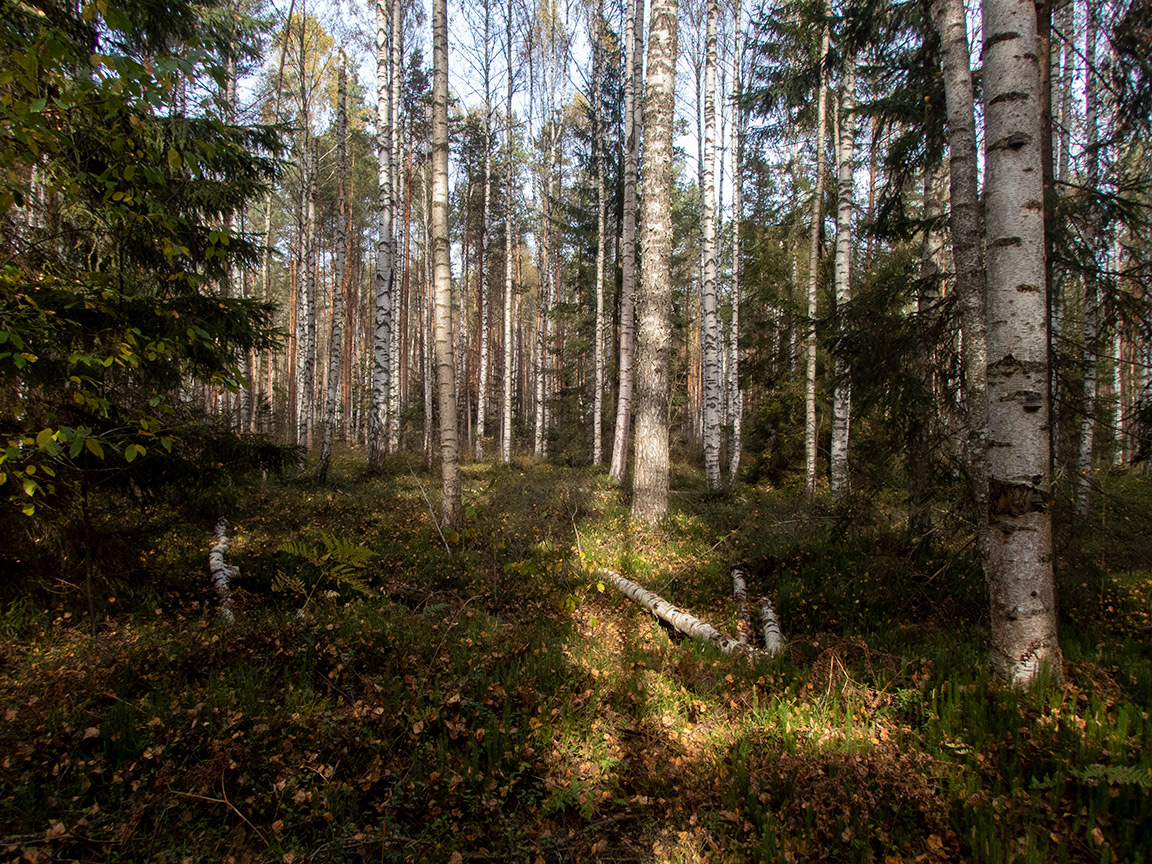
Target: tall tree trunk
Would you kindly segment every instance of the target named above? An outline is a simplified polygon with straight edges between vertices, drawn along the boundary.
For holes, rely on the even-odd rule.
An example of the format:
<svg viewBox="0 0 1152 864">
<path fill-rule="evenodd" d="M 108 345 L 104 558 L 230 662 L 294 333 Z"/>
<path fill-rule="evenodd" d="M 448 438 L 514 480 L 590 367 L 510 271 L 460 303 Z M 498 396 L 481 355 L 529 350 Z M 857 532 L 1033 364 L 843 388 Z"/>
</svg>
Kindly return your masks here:
<svg viewBox="0 0 1152 864">
<path fill-rule="evenodd" d="M 507 9 L 508 21 L 505 48 L 505 57 L 507 69 L 506 132 L 506 185 L 505 248 L 505 280 L 503 336 L 504 361 L 502 394 L 501 461 L 506 464 L 511 461 L 512 429 L 512 390 L 513 386 L 512 343 L 513 266 L 513 216 L 515 197 L 513 163 L 513 108 L 514 76 L 512 47 L 513 29 L 513 2 L 509 0 Z"/>
<path fill-rule="evenodd" d="M 396 327 L 397 312 L 406 298 L 407 288 L 409 221 L 409 193 L 406 197 L 404 225 L 400 224 L 401 145 L 403 20 L 403 0 L 391 0 L 391 56 L 390 60 L 391 104 L 390 130 L 391 138 L 390 186 L 391 190 L 390 215 L 391 227 L 390 238 L 392 269 L 389 292 L 391 298 L 392 322 L 389 353 L 388 424 L 388 451 L 394 453 L 400 448 L 400 436 L 402 339 L 406 334 L 406 319 L 402 315 L 401 328 Z M 396 266 L 399 257 L 398 237 L 402 229 L 405 237 L 405 252 L 402 272 Z M 411 148 L 409 148 L 409 175 L 411 172 Z"/>
<path fill-rule="evenodd" d="M 985 551 L 985 567 L 991 599 L 991 657 L 998 672 L 1013 686 L 1030 687 L 1045 666 L 1055 677 L 1061 675 L 1061 656 L 1057 641 L 1050 510 L 1051 490 L 1048 431 L 1046 298 L 1040 103 L 1035 6 L 1031 0 L 986 0 L 983 11 L 984 104 L 986 123 L 986 234 L 988 298 L 989 480 L 989 535 Z"/>
<path fill-rule="evenodd" d="M 929 338 L 935 333 L 942 282 L 940 260 L 944 238 L 933 226 L 944 212 L 944 172 L 938 163 L 929 163 L 924 170 L 923 195 L 923 219 L 926 224 L 923 241 L 916 305 L 919 342 L 916 355 L 917 375 L 929 400 L 941 405 L 943 394 L 939 386 L 935 346 Z M 932 425 L 931 411 L 913 412 L 907 430 L 906 472 L 908 489 L 908 532 L 913 537 L 924 537 L 931 528 L 931 481 L 934 465 L 930 436 Z"/>
<path fill-rule="evenodd" d="M 601 120 L 601 90 L 603 71 L 602 57 L 604 37 L 603 0 L 598 0 L 595 21 L 595 40 L 593 48 L 593 88 L 592 143 L 597 181 L 597 237 L 596 282 L 595 361 L 593 411 L 593 465 L 599 466 L 603 459 L 603 399 L 605 383 L 605 337 L 604 279 L 606 236 L 606 198 L 602 127 Z"/>
<path fill-rule="evenodd" d="M 743 401 L 739 378 L 741 352 L 739 334 L 742 253 L 741 238 L 743 195 L 742 179 L 744 136 L 744 111 L 742 103 L 743 79 L 743 41 L 741 0 L 734 0 L 734 64 L 732 145 L 733 149 L 732 172 L 732 275 L 731 352 L 729 378 L 730 419 L 732 430 L 729 457 L 729 482 L 734 483 L 738 475 L 742 448 L 742 425 Z"/>
<path fill-rule="evenodd" d="M 642 50 L 638 45 L 643 28 L 643 0 L 628 0 L 628 13 L 625 38 L 624 175 L 622 267 L 619 357 L 619 385 L 610 477 L 615 484 L 622 483 L 626 473 L 630 438 L 633 388 L 633 360 L 635 315 L 637 183 L 640 128 L 639 117 L 641 101 Z"/>
<path fill-rule="evenodd" d="M 717 0 L 708 0 L 704 74 L 704 133 L 703 138 L 701 204 L 702 291 L 701 295 L 703 343 L 703 436 L 705 476 L 708 489 L 718 489 L 721 485 L 720 462 L 720 435 L 721 415 L 720 338 L 717 305 L 716 211 L 715 167 L 716 147 L 716 96 Z"/>
<path fill-rule="evenodd" d="M 987 510 L 987 446 L 988 402 L 987 367 L 988 360 L 985 318 L 985 271 L 982 247 L 981 204 L 978 187 L 978 163 L 974 108 L 975 102 L 963 0 L 934 0 L 931 8 L 936 27 L 941 36 L 950 158 L 950 224 L 955 275 L 955 289 L 959 304 L 962 335 L 962 358 L 964 370 L 968 465 L 974 486 L 974 508 L 977 519 L 977 533 L 984 538 Z"/>
<path fill-rule="evenodd" d="M 388 448 L 387 438 L 389 395 L 392 383 L 390 357 L 393 338 L 393 273 L 394 269 L 392 164 L 393 158 L 392 137 L 393 107 L 390 80 L 390 39 L 396 36 L 390 32 L 391 6 L 400 0 L 377 0 L 376 9 L 377 43 L 377 166 L 379 194 L 377 209 L 377 249 L 375 279 L 375 312 L 374 316 L 371 407 L 369 429 L 369 463 L 376 468 L 383 466 Z"/>
<path fill-rule="evenodd" d="M 842 314 L 851 297 L 851 225 L 854 202 L 854 183 L 853 164 L 856 128 L 855 105 L 855 58 L 849 54 L 844 60 L 839 112 L 837 233 L 835 259 L 835 299 L 838 312 Z M 848 460 L 851 392 L 850 372 L 843 358 L 838 354 L 835 360 L 831 453 L 830 458 L 830 487 L 833 495 L 840 496 L 849 490 L 849 469 Z"/>
<path fill-rule="evenodd" d="M 452 295 L 448 225 L 448 72 L 447 0 L 433 0 L 432 177 L 431 246 L 434 278 L 435 312 L 434 318 L 439 412 L 442 489 L 442 506 L 441 517 L 443 525 L 459 529 L 463 519 L 458 449 L 458 427 L 456 415 L 456 388 L 452 326 Z"/>
<path fill-rule="evenodd" d="M 817 476 L 817 426 L 816 385 L 817 351 L 816 321 L 818 313 L 818 282 L 823 214 L 824 153 L 827 122 L 827 87 L 825 66 L 829 51 L 830 36 L 829 27 L 824 24 L 820 57 L 821 68 L 817 96 L 816 163 L 809 254 L 809 267 L 807 293 L 807 309 L 805 414 L 806 491 L 809 497 L 814 496 Z M 825 14 L 831 16 L 830 4 Z"/>
<path fill-rule="evenodd" d="M 346 207 L 347 127 L 346 98 L 347 85 L 346 60 L 341 49 L 338 77 L 336 133 L 337 141 L 337 196 L 333 274 L 334 284 L 329 345 L 329 366 L 326 385 L 325 418 L 321 452 L 316 475 L 318 484 L 325 484 L 330 466 L 343 358 L 344 339 L 345 273 L 347 255 L 349 214 Z"/>
<path fill-rule="evenodd" d="M 1075 3 L 1068 0 L 1059 9 L 1058 28 L 1064 40 L 1059 85 L 1059 120 L 1057 127 L 1056 191 L 1059 196 L 1066 195 L 1068 191 L 1072 114 L 1072 98 L 1075 54 Z M 1067 265 L 1057 262 L 1052 269 L 1052 279 L 1049 290 L 1050 342 L 1049 353 L 1050 363 L 1058 356 L 1063 337 L 1065 293 L 1068 271 Z M 1055 368 L 1050 376 L 1051 408 L 1051 430 L 1050 437 L 1053 461 L 1058 466 L 1063 464 L 1060 444 L 1064 397 L 1060 375 Z"/>
<path fill-rule="evenodd" d="M 1090 507 L 1095 417 L 1098 385 L 1099 287 L 1099 272 L 1107 253 L 1103 243 L 1099 208 L 1094 199 L 1090 197 L 1087 224 L 1087 245 L 1091 253 L 1088 265 L 1084 270 L 1083 331 L 1082 369 L 1083 373 L 1082 414 L 1080 436 L 1075 508 L 1078 518 L 1087 519 Z M 1085 41 L 1085 149 L 1086 167 L 1085 186 L 1090 196 L 1098 194 L 1100 181 L 1097 113 L 1098 109 L 1096 57 L 1097 15 L 1095 2 L 1087 2 Z"/>
<path fill-rule="evenodd" d="M 643 262 L 639 300 L 637 352 L 637 412 L 632 519 L 651 526 L 668 512 L 669 472 L 668 414 L 669 394 L 668 368 L 671 345 L 672 130 L 674 118 L 674 94 L 677 53 L 677 0 L 652 0 L 644 103 L 645 159 L 643 174 L 642 252 Z"/>
<path fill-rule="evenodd" d="M 491 16 L 491 2 L 484 2 L 483 11 L 484 67 L 482 71 L 484 90 L 484 178 L 483 203 L 479 242 L 478 290 L 480 297 L 480 346 L 475 447 L 474 451 L 476 460 L 483 460 L 483 440 L 485 436 L 490 363 L 489 356 L 489 326 L 490 310 L 487 259 L 492 177 L 492 120 L 490 30 Z"/>
</svg>

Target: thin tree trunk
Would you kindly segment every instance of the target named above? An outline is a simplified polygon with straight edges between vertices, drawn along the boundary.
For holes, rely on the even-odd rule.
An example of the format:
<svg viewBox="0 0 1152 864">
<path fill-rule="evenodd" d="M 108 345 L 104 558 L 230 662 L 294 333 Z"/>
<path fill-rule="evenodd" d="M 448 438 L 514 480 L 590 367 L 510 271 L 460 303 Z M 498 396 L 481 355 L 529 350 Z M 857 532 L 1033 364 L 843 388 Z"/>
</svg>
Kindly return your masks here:
<svg viewBox="0 0 1152 864">
<path fill-rule="evenodd" d="M 592 120 L 593 154 L 597 179 L 597 244 L 596 273 L 595 370 L 593 408 L 593 465 L 600 465 L 603 459 L 603 399 L 605 383 L 605 337 L 604 280 L 606 236 L 606 197 L 601 115 L 602 54 L 604 37 L 603 0 L 598 0 L 595 21 L 593 108 Z"/>
<path fill-rule="evenodd" d="M 448 71 L 447 0 L 432 0 L 433 56 L 432 125 L 432 181 L 431 246 L 434 282 L 435 308 L 434 322 L 439 412 L 442 489 L 441 521 L 444 526 L 460 529 L 463 519 L 459 466 L 455 368 L 453 354 L 451 273 L 448 227 Z"/>
<path fill-rule="evenodd" d="M 378 161 L 377 250 L 375 280 L 375 312 L 374 316 L 371 409 L 369 427 L 369 464 L 378 468 L 383 466 L 387 450 L 389 396 L 393 380 L 391 376 L 391 350 L 393 338 L 393 273 L 394 269 L 392 164 L 393 160 L 392 137 L 393 109 L 389 56 L 390 39 L 397 38 L 391 32 L 391 6 L 400 0 L 377 0 L 376 9 L 377 41 L 377 151 Z"/>
<path fill-rule="evenodd" d="M 986 235 L 988 296 L 989 480 L 989 535 L 985 551 L 985 567 L 991 599 L 991 657 L 998 672 L 1013 686 L 1031 687 L 1046 666 L 1053 676 L 1061 676 L 1061 654 L 1057 643 L 1050 514 L 1051 487 L 1048 432 L 1046 299 L 1040 104 L 1035 6 L 1031 0 L 987 0 L 983 12 L 984 101 L 986 124 Z"/>
<path fill-rule="evenodd" d="M 957 299 L 960 307 L 969 471 L 974 485 L 974 508 L 977 520 L 977 532 L 982 546 L 987 515 L 987 445 L 988 399 L 987 370 L 988 355 L 985 318 L 985 272 L 982 245 L 981 204 L 978 187 L 978 164 L 974 106 L 975 102 L 963 0 L 933 0 L 932 14 L 941 37 L 950 156 L 950 222 Z"/>
<path fill-rule="evenodd" d="M 715 171 L 716 143 L 716 94 L 717 0 L 708 0 L 704 72 L 704 124 L 702 166 L 701 208 L 702 288 L 701 296 L 703 341 L 703 444 L 706 485 L 710 489 L 718 489 L 721 485 L 720 462 L 720 415 L 721 411 L 720 340 L 717 306 L 716 209 Z"/>
<path fill-rule="evenodd" d="M 856 128 L 855 105 L 855 58 L 849 54 L 844 60 L 839 112 L 837 233 L 835 259 L 835 298 L 837 310 L 842 316 L 851 296 L 851 225 L 854 202 L 854 183 L 853 164 Z M 849 489 L 849 467 L 848 460 L 851 392 L 850 373 L 842 356 L 837 354 L 835 361 L 831 452 L 830 457 L 830 488 L 834 496 L 844 495 Z"/>
<path fill-rule="evenodd" d="M 326 482 L 330 465 L 343 358 L 344 339 L 345 273 L 350 215 L 346 207 L 347 120 L 346 105 L 346 60 L 341 50 L 338 83 L 336 133 L 337 141 L 337 197 L 333 278 L 334 284 L 329 345 L 329 366 L 326 385 L 325 416 L 321 453 L 317 469 L 317 482 L 322 485 Z"/>
<path fill-rule="evenodd" d="M 735 67 L 733 101 L 733 134 L 732 195 L 732 278 L 731 353 L 729 379 L 730 420 L 732 429 L 729 457 L 729 482 L 734 483 L 738 475 L 742 448 L 742 429 L 743 399 L 739 378 L 740 361 L 741 357 L 739 323 L 740 319 L 742 258 L 741 236 L 743 197 L 742 179 L 744 136 L 744 109 L 741 103 L 743 88 L 743 41 L 741 0 L 734 0 L 734 61 Z"/>
<path fill-rule="evenodd" d="M 502 394 L 501 461 L 506 464 L 511 461 L 512 429 L 512 314 L 513 292 L 513 213 L 515 197 L 513 166 L 513 110 L 514 75 L 512 50 L 513 24 L 513 2 L 508 0 L 508 25 L 505 52 L 508 79 L 507 84 L 506 119 L 506 185 L 504 320 L 503 324 L 504 354 L 503 385 Z"/>
<path fill-rule="evenodd" d="M 390 123 L 391 145 L 390 183 L 391 199 L 389 207 L 392 226 L 389 239 L 392 268 L 390 284 L 388 288 L 391 300 L 392 322 L 389 352 L 389 385 L 387 394 L 388 450 L 394 454 L 400 447 L 400 435 L 402 338 L 406 336 L 406 317 L 402 317 L 401 326 L 398 332 L 395 321 L 402 302 L 406 302 L 407 286 L 409 219 L 410 212 L 406 202 L 404 226 L 400 225 L 401 142 L 403 21 L 403 3 L 399 0 L 391 0 L 391 48 L 390 69 L 391 92 L 390 101 L 391 110 Z M 402 229 L 405 237 L 405 250 L 402 278 L 395 265 L 399 257 L 398 238 Z M 409 149 L 409 175 L 411 167 Z"/>
<path fill-rule="evenodd" d="M 1091 252 L 1089 264 L 1084 270 L 1083 335 L 1082 363 L 1083 373 L 1082 414 L 1080 434 L 1075 509 L 1080 520 L 1089 515 L 1093 459 L 1095 415 L 1098 385 L 1099 287 L 1099 269 L 1106 253 L 1102 239 L 1099 209 L 1093 199 L 1089 204 L 1087 223 L 1087 245 Z M 1085 38 L 1085 148 L 1086 168 L 1085 185 L 1090 196 L 1097 195 L 1100 181 L 1097 114 L 1098 108 L 1096 58 L 1097 14 L 1094 2 L 1088 2 Z"/>
<path fill-rule="evenodd" d="M 637 183 L 640 128 L 639 118 L 642 65 L 642 50 L 638 45 L 643 28 L 643 0 L 629 0 L 625 43 L 624 172 L 621 313 L 619 355 L 619 386 L 610 477 L 613 483 L 621 484 L 626 474 L 630 437 L 633 385 L 633 350 L 635 315 Z"/>
<path fill-rule="evenodd" d="M 677 53 L 677 0 L 652 0 L 644 113 L 646 135 L 643 180 L 642 248 L 643 264 L 639 299 L 638 340 L 636 456 L 632 518 L 651 527 L 668 512 L 669 470 L 668 414 L 669 400 L 668 364 L 671 347 L 671 258 L 672 130 L 674 118 L 674 94 Z"/>
<path fill-rule="evenodd" d="M 479 376 L 476 416 L 475 457 L 477 461 L 483 459 L 483 440 L 485 436 L 489 377 L 489 327 L 490 309 L 488 283 L 487 258 L 492 176 L 491 166 L 492 152 L 492 118 L 490 60 L 490 2 L 484 2 L 484 67 L 482 71 L 484 86 L 485 133 L 484 144 L 484 182 L 482 219 L 480 228 L 479 251 L 478 287 L 480 298 L 480 343 Z"/>
<path fill-rule="evenodd" d="M 817 339 L 815 326 L 818 313 L 818 282 L 823 216 L 824 155 L 827 120 L 827 88 L 825 62 L 829 52 L 830 34 L 826 23 L 823 32 L 820 59 L 821 65 L 820 80 L 817 92 L 817 125 L 815 145 L 816 158 L 809 255 L 809 266 L 807 296 L 807 308 L 805 417 L 806 490 L 809 497 L 814 496 L 817 476 L 817 426 L 816 393 Z M 830 15 L 830 6 L 825 13 Z"/>
</svg>

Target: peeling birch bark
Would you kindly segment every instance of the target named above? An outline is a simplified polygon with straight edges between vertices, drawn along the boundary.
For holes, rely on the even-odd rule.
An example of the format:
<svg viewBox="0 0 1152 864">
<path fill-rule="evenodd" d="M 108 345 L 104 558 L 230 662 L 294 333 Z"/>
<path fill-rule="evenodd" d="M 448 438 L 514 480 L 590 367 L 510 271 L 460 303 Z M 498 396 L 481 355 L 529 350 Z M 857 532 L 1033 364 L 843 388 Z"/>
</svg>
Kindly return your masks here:
<svg viewBox="0 0 1152 864">
<path fill-rule="evenodd" d="M 239 575 L 239 569 L 228 564 L 224 557 L 230 545 L 230 541 L 227 535 L 228 521 L 223 517 L 218 520 L 216 527 L 216 542 L 212 547 L 209 554 L 209 567 L 212 580 L 219 602 L 221 614 L 230 625 L 235 619 L 232 609 L 232 600 L 229 580 Z"/>
</svg>

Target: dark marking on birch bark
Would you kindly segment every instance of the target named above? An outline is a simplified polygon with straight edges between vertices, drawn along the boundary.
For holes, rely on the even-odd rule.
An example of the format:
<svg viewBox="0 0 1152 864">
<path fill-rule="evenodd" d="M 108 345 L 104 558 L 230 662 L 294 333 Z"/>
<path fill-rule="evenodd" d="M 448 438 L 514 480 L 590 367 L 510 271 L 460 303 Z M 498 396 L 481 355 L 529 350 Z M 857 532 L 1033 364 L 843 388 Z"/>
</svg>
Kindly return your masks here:
<svg viewBox="0 0 1152 864">
<path fill-rule="evenodd" d="M 1000 42 L 1009 41 L 1021 38 L 1021 34 L 1017 31 L 1005 31 L 1001 33 L 994 34 L 986 38 L 984 42 L 983 49 L 985 51 L 991 46 Z"/>
<path fill-rule="evenodd" d="M 1013 247 L 1022 246 L 1024 241 L 1019 237 L 1006 237 L 994 240 L 990 245 L 993 247 Z"/>
<path fill-rule="evenodd" d="M 989 104 L 991 105 L 1009 102 L 1027 101 L 1032 98 L 1029 93 L 1021 91 L 1008 91 L 993 98 Z"/>
<path fill-rule="evenodd" d="M 1048 493 L 1033 483 L 1010 483 L 991 478 L 989 488 L 989 514 L 992 518 L 1003 516 L 1019 517 L 1031 512 L 1044 512 L 1047 508 L 1049 497 Z"/>
<path fill-rule="evenodd" d="M 1031 143 L 1032 137 L 1026 133 L 1020 132 L 1014 132 L 1006 137 L 993 142 L 986 147 L 986 151 L 1005 150 L 1003 149 L 1018 150 Z"/>
</svg>

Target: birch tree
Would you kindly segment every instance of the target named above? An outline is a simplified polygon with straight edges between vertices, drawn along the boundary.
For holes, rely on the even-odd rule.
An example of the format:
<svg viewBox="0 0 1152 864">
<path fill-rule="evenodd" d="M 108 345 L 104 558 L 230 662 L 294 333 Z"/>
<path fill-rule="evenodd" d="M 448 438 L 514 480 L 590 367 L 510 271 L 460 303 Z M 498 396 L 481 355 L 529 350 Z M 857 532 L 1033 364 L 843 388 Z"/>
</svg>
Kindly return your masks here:
<svg viewBox="0 0 1152 864">
<path fill-rule="evenodd" d="M 602 152 L 603 136 L 601 125 L 604 26 L 603 15 L 603 0 L 597 0 L 593 30 L 593 81 L 592 142 L 593 158 L 597 189 L 597 239 L 595 299 L 596 307 L 594 350 L 593 447 L 592 465 L 600 465 L 602 461 L 603 437 L 603 397 L 605 382 L 605 353 L 604 338 L 605 332 L 604 283 L 606 233 L 606 199 L 604 157 Z"/>
<path fill-rule="evenodd" d="M 636 397 L 637 403 L 634 485 L 632 519 L 652 527 L 667 513 L 669 484 L 668 412 L 669 390 L 668 370 L 671 347 L 671 251 L 672 137 L 677 46 L 677 0 L 652 0 L 648 47 L 648 61 L 644 101 L 645 154 L 642 195 L 642 254 L 641 289 L 639 294 Z"/>
<path fill-rule="evenodd" d="M 443 525 L 457 529 L 462 526 L 463 516 L 459 467 L 455 369 L 453 356 L 452 295 L 448 225 L 448 77 L 447 0 L 433 0 L 432 9 L 433 50 L 431 247 L 434 285 L 434 334 L 437 376 L 442 482 L 442 503 L 441 518 Z"/>
<path fill-rule="evenodd" d="M 948 132 L 950 191 L 950 230 L 956 294 L 960 309 L 968 467 L 975 486 L 974 501 L 979 534 L 986 523 L 987 501 L 986 466 L 988 409 L 987 372 L 987 346 L 985 316 L 985 277 L 980 196 L 978 186 L 978 157 L 975 118 L 975 100 L 963 0 L 933 0 L 931 11 L 941 42 Z"/>
<path fill-rule="evenodd" d="M 839 108 L 838 182 L 835 265 L 835 298 L 837 310 L 842 312 L 851 298 L 851 225 L 854 197 L 853 161 L 856 129 L 855 104 L 855 59 L 850 53 L 844 57 Z M 849 371 L 842 357 L 838 354 L 835 361 L 831 452 L 830 457 L 830 487 L 833 495 L 841 495 L 848 491 L 849 477 L 848 456 L 851 392 Z"/>
<path fill-rule="evenodd" d="M 326 385 L 325 416 L 321 453 L 316 475 L 318 484 L 325 484 L 330 465 L 343 356 L 344 336 L 345 271 L 347 254 L 348 215 L 346 201 L 347 129 L 346 95 L 347 91 L 346 59 L 342 49 L 339 61 L 336 129 L 337 165 L 337 201 L 335 226 L 336 232 L 333 271 L 333 297 L 329 346 L 329 366 Z"/>
<path fill-rule="evenodd" d="M 392 10 L 401 0 L 376 0 L 377 161 L 378 185 L 379 190 L 377 212 L 377 251 L 374 293 L 375 302 L 371 402 L 369 432 L 369 463 L 375 467 L 383 466 L 387 451 L 389 395 L 394 383 L 391 373 L 391 347 L 393 339 L 393 280 L 395 253 L 393 222 L 394 203 L 392 130 L 394 105 L 392 98 L 390 53 L 391 42 L 397 35 L 391 30 Z"/>
<path fill-rule="evenodd" d="M 512 326 L 514 248 L 513 227 L 513 217 L 515 197 L 513 163 L 513 107 L 514 85 L 513 50 L 513 0 L 508 0 L 507 9 L 505 56 L 507 72 L 506 118 L 506 167 L 505 268 L 503 326 L 503 351 L 504 355 L 502 391 L 501 460 L 505 465 L 511 461 L 512 430 L 513 350 Z"/>
<path fill-rule="evenodd" d="M 742 257 L 741 234 L 743 199 L 743 157 L 745 112 L 742 104 L 744 60 L 743 53 L 742 0 L 735 0 L 733 12 L 734 26 L 734 75 L 732 105 L 733 120 L 732 133 L 733 158 L 732 163 L 732 283 L 731 294 L 732 312 L 731 319 L 729 391 L 730 419 L 732 430 L 729 457 L 729 480 L 734 483 L 738 475 L 742 446 L 742 425 L 743 403 L 739 374 L 741 354 L 739 324 L 740 318 Z"/>
<path fill-rule="evenodd" d="M 718 489 L 721 483 L 720 468 L 720 338 L 717 308 L 716 211 L 715 167 L 716 131 L 716 103 L 717 0 L 708 0 L 704 72 L 704 128 L 702 161 L 701 222 L 702 269 L 703 365 L 703 433 L 705 476 L 708 489 Z"/>
<path fill-rule="evenodd" d="M 805 425 L 806 487 L 809 498 L 815 494 L 817 470 L 817 423 L 816 400 L 817 340 L 815 324 L 818 313 L 818 275 L 821 247 L 821 233 L 823 218 L 824 149 L 827 129 L 827 97 L 826 62 L 830 46 L 830 32 L 827 20 L 823 28 L 820 53 L 820 76 L 817 91 L 817 125 L 815 139 L 816 159 L 812 208 L 807 291 L 807 318 L 805 390 Z M 831 12 L 830 5 L 825 12 L 828 17 Z"/>
<path fill-rule="evenodd" d="M 1087 246 L 1091 254 L 1083 273 L 1083 346 L 1082 350 L 1083 386 L 1081 401 L 1082 416 L 1079 443 L 1075 509 L 1079 518 L 1084 519 L 1089 515 L 1094 441 L 1095 415 L 1098 385 L 1098 346 L 1100 307 L 1099 286 L 1099 272 L 1107 256 L 1098 206 L 1091 198 L 1088 205 L 1087 232 Z M 1097 13 L 1095 3 L 1090 0 L 1086 3 L 1084 104 L 1085 144 L 1085 186 L 1090 197 L 1099 191 L 1100 180 L 1098 132 L 1098 88 L 1096 62 Z"/>
<path fill-rule="evenodd" d="M 634 310 L 636 275 L 636 235 L 637 201 L 636 195 L 640 130 L 639 116 L 641 107 L 640 88 L 642 73 L 642 53 L 639 35 L 643 29 L 643 0 L 628 0 L 625 36 L 624 103 L 624 183 L 621 254 L 622 261 L 621 292 L 621 315 L 619 345 L 619 383 L 610 478 L 616 485 L 623 482 L 627 467 L 632 415 Z"/>
<path fill-rule="evenodd" d="M 1057 643 L 1055 597 L 1052 568 L 1051 491 L 1048 432 L 1046 291 L 1039 81 L 1035 6 L 1031 0 L 986 0 L 983 10 L 984 106 L 986 122 L 986 211 L 989 425 L 988 430 L 989 534 L 985 550 L 985 569 L 991 598 L 992 660 L 997 670 L 1011 685 L 1030 688 L 1045 667 L 1055 676 L 1061 675 L 1061 654 Z"/>
</svg>

